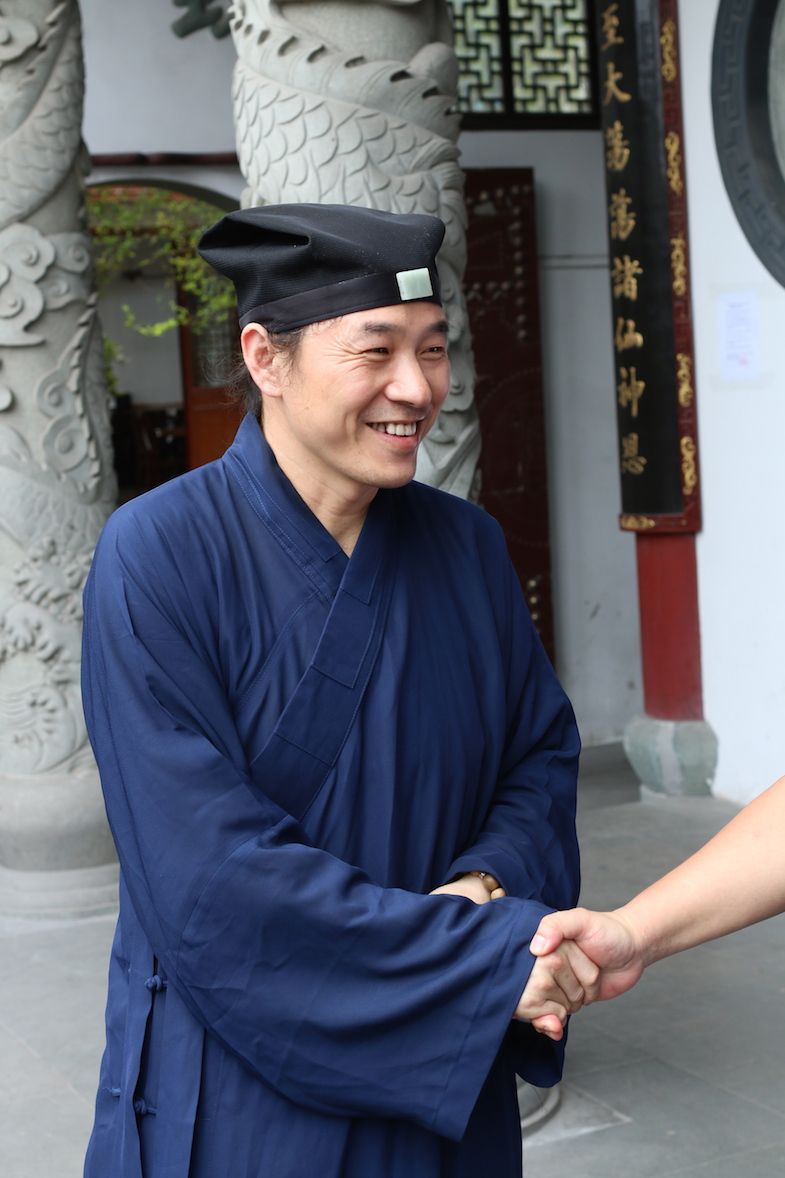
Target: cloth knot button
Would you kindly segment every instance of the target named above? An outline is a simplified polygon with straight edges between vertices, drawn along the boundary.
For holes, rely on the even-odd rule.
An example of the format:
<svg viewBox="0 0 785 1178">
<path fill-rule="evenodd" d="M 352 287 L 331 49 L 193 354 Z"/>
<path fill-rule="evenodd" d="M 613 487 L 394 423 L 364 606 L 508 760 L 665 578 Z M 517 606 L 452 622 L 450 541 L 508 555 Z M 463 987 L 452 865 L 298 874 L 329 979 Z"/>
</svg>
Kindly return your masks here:
<svg viewBox="0 0 785 1178">
<path fill-rule="evenodd" d="M 155 991 L 159 991 L 167 987 L 167 982 L 158 975 L 154 974 L 145 981 L 145 985 L 148 990 Z"/>
<path fill-rule="evenodd" d="M 142 1098 L 141 1098 L 134 1101 L 133 1110 L 138 1116 L 155 1115 L 157 1111 L 155 1107 L 148 1105 L 146 1101 Z"/>
</svg>

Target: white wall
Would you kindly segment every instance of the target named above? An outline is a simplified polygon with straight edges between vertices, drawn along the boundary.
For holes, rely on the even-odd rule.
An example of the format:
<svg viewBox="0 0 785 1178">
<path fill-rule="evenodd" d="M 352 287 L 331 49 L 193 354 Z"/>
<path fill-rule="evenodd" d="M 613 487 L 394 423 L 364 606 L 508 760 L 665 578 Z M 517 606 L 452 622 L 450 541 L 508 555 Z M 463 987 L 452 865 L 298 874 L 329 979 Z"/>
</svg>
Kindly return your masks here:
<svg viewBox="0 0 785 1178">
<path fill-rule="evenodd" d="M 540 269 L 555 619 L 559 675 L 573 702 L 585 745 L 618 740 L 628 719 L 642 709 L 639 632 L 634 537 L 618 530 L 620 495 L 616 433 L 604 167 L 601 132 L 466 132 L 460 140 L 464 167 L 532 166 L 535 171 Z"/>
<path fill-rule="evenodd" d="M 182 375 L 178 331 L 172 330 L 159 337 L 144 336 L 126 327 L 123 305 L 128 303 L 141 322 L 155 322 L 168 316 L 170 303 L 175 294 L 173 283 L 161 278 L 141 277 L 136 279 L 118 278 L 101 294 L 100 317 L 104 333 L 120 347 L 126 360 L 115 365 L 119 391 L 129 393 L 136 404 L 182 404 Z"/>
<path fill-rule="evenodd" d="M 176 37 L 169 26 L 184 13 L 168 0 L 138 0 L 123 5 L 112 0 L 81 0 L 86 77 L 84 138 L 91 154 L 127 152 L 194 152 L 207 153 L 233 151 L 235 145 L 231 101 L 231 73 L 235 56 L 231 37 L 218 40 L 206 29 L 183 39 Z"/>
<path fill-rule="evenodd" d="M 682 57 L 690 62 L 682 77 L 689 204 L 704 527 L 698 541 L 698 556 L 705 712 L 719 738 L 719 766 L 714 792 L 741 801 L 748 800 L 785 771 L 785 469 L 782 444 L 785 437 L 785 292 L 756 258 L 737 223 L 723 184 L 716 155 L 710 100 L 711 50 L 718 0 L 690 0 L 680 6 Z M 717 305 L 724 294 L 752 292 L 756 301 L 760 370 L 755 379 L 734 383 L 723 369 Z"/>
<path fill-rule="evenodd" d="M 132 5 L 120 5 L 102 0 L 81 0 L 86 80 L 83 138 L 91 155 L 130 153 L 224 153 L 236 150 L 231 99 L 232 70 L 236 57 L 231 37 L 216 39 L 208 28 L 179 39 L 169 27 L 184 12 L 166 0 L 138 0 Z M 239 204 L 243 181 L 238 168 L 170 165 L 152 167 L 143 165 L 93 169 L 89 182 L 162 179 L 176 186 L 190 185 L 227 196 Z"/>
</svg>

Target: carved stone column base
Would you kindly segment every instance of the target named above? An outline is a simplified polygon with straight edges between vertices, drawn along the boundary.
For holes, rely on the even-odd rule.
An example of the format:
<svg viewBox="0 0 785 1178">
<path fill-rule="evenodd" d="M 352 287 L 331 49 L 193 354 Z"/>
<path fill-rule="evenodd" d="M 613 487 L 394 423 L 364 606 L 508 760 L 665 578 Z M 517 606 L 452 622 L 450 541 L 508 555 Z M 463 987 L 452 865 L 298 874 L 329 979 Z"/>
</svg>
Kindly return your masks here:
<svg viewBox="0 0 785 1178">
<path fill-rule="evenodd" d="M 68 870 L 40 871 L 13 870 L 0 866 L 0 915 L 44 919 L 60 919 L 93 916 L 114 912 L 118 905 L 118 867 L 117 862 L 94 867 Z"/>
<path fill-rule="evenodd" d="M 641 782 L 641 795 L 669 796 L 710 795 L 717 764 L 718 744 L 714 731 L 706 721 L 676 721 L 655 719 L 645 714 L 632 718 L 625 729 L 623 741 L 625 753 Z"/>
<path fill-rule="evenodd" d="M 0 776 L 0 912 L 17 914 L 70 916 L 110 910 L 117 902 L 117 866 L 96 771 L 68 774 Z"/>
</svg>

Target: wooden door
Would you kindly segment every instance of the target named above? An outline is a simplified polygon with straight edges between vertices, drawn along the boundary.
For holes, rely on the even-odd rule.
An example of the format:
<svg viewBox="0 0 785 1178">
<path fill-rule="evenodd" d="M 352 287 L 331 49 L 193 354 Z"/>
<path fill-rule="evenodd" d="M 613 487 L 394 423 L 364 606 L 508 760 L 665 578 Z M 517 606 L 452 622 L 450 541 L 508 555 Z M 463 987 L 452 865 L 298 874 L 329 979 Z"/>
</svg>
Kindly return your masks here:
<svg viewBox="0 0 785 1178">
<path fill-rule="evenodd" d="M 465 179 L 468 216 L 468 257 L 465 286 L 472 331 L 477 373 L 476 395 L 482 432 L 481 475 L 481 503 L 501 524 L 535 624 L 550 656 L 554 658 L 546 456 L 535 212 L 534 177 L 531 168 L 469 170 Z"/>
<path fill-rule="evenodd" d="M 232 364 L 232 358 L 238 354 L 238 330 L 236 316 L 228 314 L 205 331 L 195 334 L 187 326 L 180 329 L 187 460 L 189 470 L 221 456 L 230 444 L 244 413 L 226 385 L 228 371 Z"/>
</svg>

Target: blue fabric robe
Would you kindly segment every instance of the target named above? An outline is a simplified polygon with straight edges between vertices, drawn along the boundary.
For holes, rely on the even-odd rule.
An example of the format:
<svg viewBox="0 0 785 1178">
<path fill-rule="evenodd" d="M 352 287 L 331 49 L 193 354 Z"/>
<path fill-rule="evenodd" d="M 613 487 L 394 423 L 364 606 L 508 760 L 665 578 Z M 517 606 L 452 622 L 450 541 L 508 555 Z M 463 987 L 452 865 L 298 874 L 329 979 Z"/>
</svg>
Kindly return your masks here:
<svg viewBox="0 0 785 1178">
<path fill-rule="evenodd" d="M 572 712 L 535 635 L 497 523 L 476 507 L 417 483 L 376 494 L 351 560 L 323 528 L 281 473 L 254 417 L 247 417 L 227 455 L 120 508 L 105 527 L 87 584 L 83 684 L 86 714 L 121 866 L 120 914 L 110 964 L 106 1046 L 85 1175 L 99 1178 L 515 1178 L 522 1162 L 514 1074 L 546 1087 L 560 1078 L 561 1047 L 510 1019 L 534 962 L 527 946 L 545 910 L 575 903 L 578 878 L 574 810 L 578 741 Z M 479 868 L 494 873 L 510 897 L 479 907 L 465 899 L 426 894 L 458 873 Z"/>
</svg>

